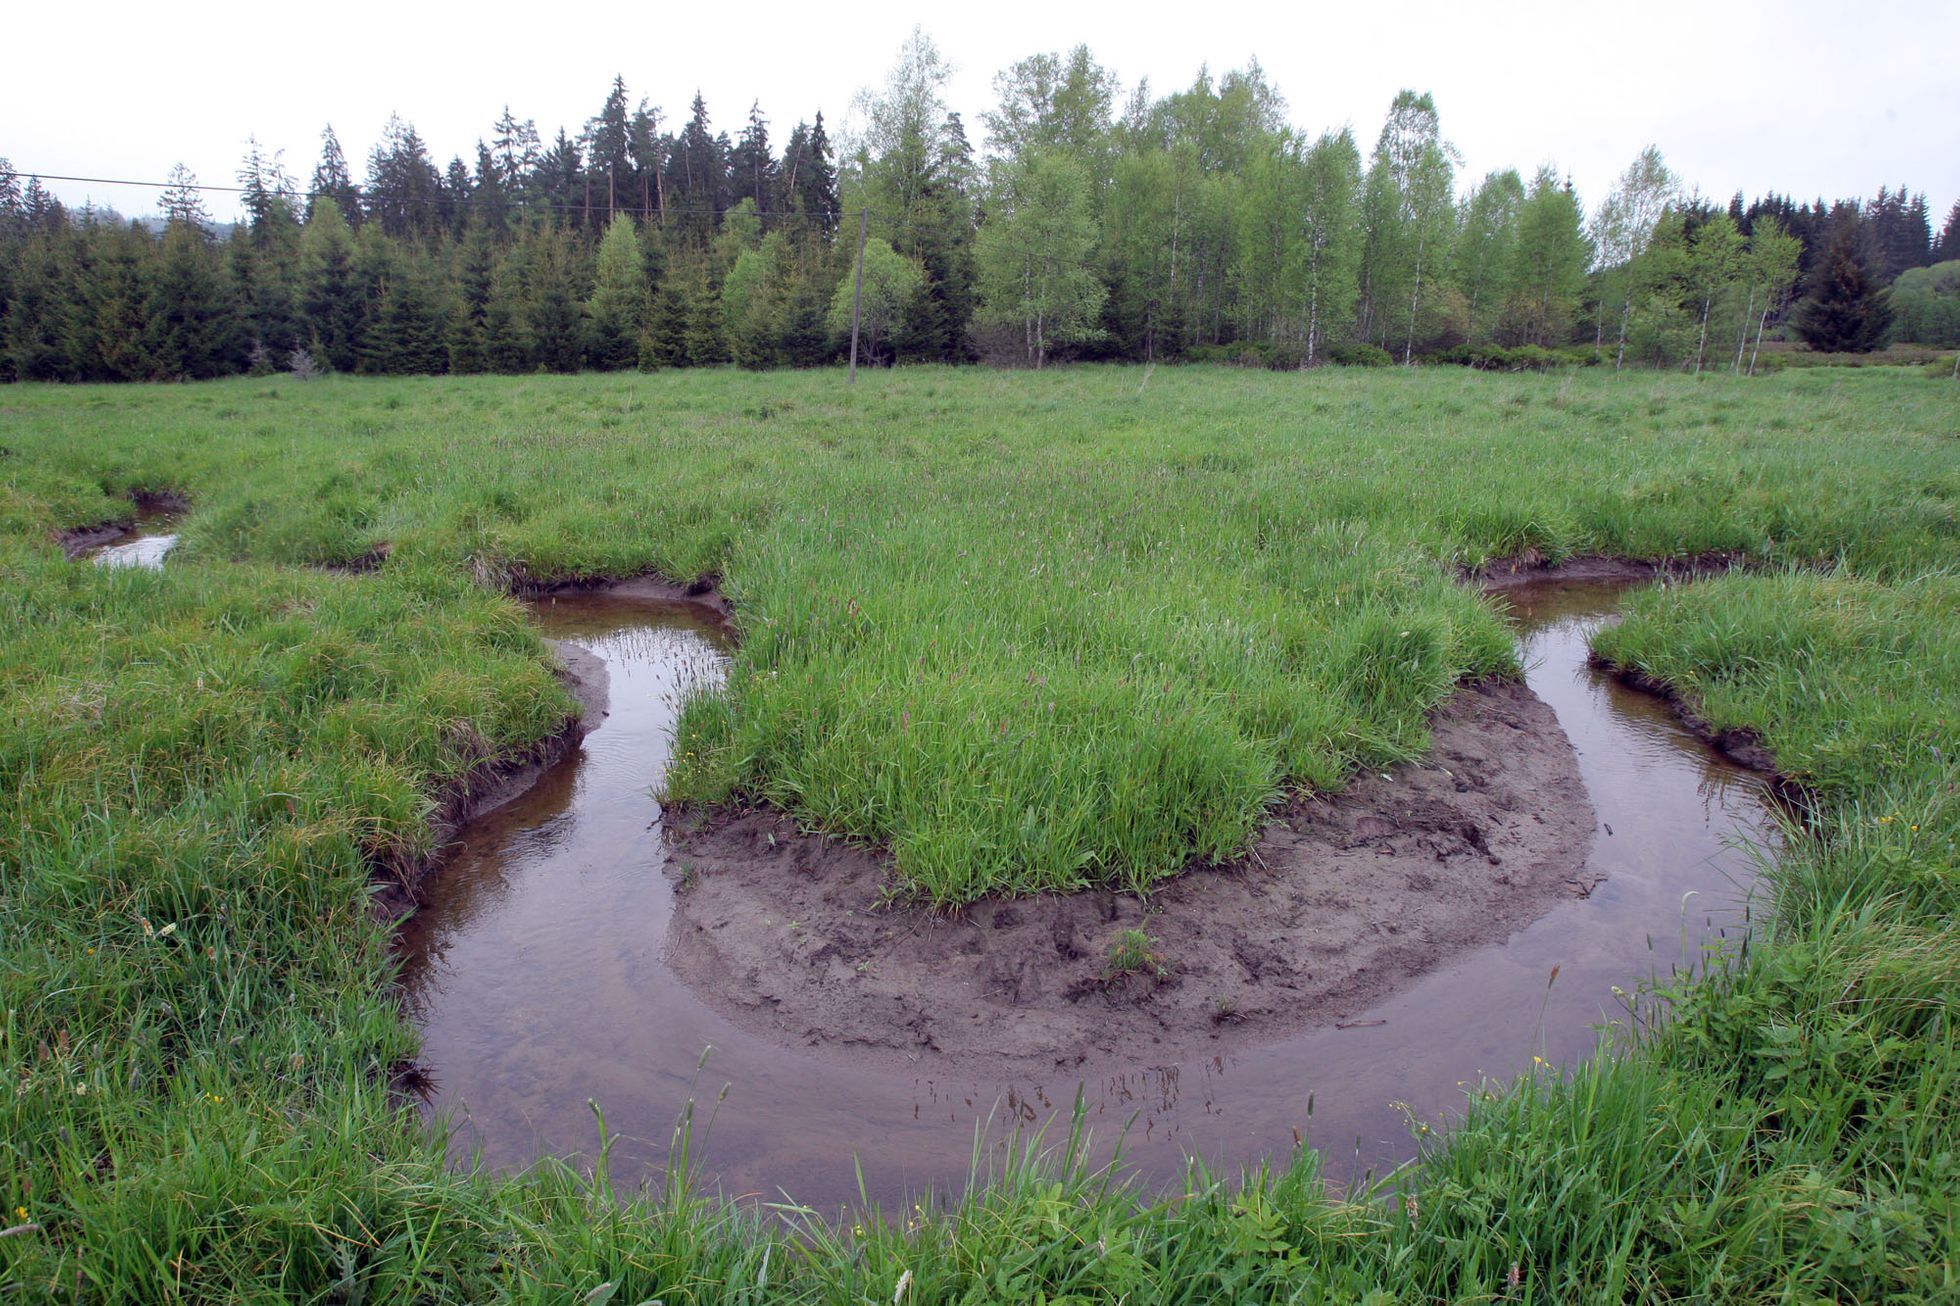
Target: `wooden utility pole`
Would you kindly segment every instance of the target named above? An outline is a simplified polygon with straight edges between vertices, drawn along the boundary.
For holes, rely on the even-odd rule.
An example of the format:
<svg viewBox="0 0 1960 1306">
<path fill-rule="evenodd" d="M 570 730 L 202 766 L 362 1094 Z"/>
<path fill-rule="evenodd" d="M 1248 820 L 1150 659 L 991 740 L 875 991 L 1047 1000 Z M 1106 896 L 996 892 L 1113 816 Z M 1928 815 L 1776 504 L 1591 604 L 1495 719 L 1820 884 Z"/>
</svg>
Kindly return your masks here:
<svg viewBox="0 0 1960 1306">
<path fill-rule="evenodd" d="M 854 385 L 857 371 L 865 247 L 868 230 L 868 207 L 860 209 L 860 230 L 858 239 L 852 319 L 849 380 L 848 384 Z"/>
</svg>

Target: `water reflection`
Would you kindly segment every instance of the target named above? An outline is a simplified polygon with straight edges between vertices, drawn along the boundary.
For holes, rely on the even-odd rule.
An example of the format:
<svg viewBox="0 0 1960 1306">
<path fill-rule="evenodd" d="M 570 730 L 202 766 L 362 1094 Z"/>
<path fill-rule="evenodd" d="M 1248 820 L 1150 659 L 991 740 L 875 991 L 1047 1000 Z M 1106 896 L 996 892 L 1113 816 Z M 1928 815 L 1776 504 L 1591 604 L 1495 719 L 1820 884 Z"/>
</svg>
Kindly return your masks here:
<svg viewBox="0 0 1960 1306">
<path fill-rule="evenodd" d="M 975 1074 L 927 1075 L 881 1069 L 748 1035 L 702 1004 L 661 960 L 672 905 L 652 792 L 667 761 L 680 697 L 719 680 L 726 646 L 710 615 L 689 607 L 593 596 L 539 606 L 545 633 L 591 646 L 611 671 L 610 717 L 528 795 L 474 824 L 403 940 L 404 975 L 437 1086 L 430 1109 L 452 1114 L 457 1157 L 516 1167 L 543 1153 L 588 1153 L 596 1137 L 587 1099 L 599 1100 L 620 1140 L 613 1154 L 616 1179 L 657 1179 L 673 1122 L 692 1087 L 711 1100 L 724 1082 L 733 1085 L 699 1151 L 709 1178 L 729 1194 L 787 1195 L 822 1206 L 856 1202 L 855 1156 L 874 1200 L 900 1202 L 924 1186 L 958 1187 L 975 1160 L 999 1162 L 1019 1132 L 1049 1125 L 1058 1136 L 1079 1090 L 1105 1156 L 1117 1140 L 1148 1182 L 1175 1182 L 1192 1152 L 1226 1168 L 1286 1156 L 1301 1136 L 1323 1148 L 1335 1176 L 1381 1172 L 1413 1154 L 1409 1116 L 1434 1119 L 1461 1106 L 1466 1085 L 1526 1069 L 1534 1055 L 1568 1063 L 1592 1051 L 1596 1024 L 1625 1016 L 1613 988 L 1697 959 L 1702 940 L 1746 929 L 1743 899 L 1756 864 L 1744 844 L 1774 839 L 1764 785 L 1699 744 L 1656 699 L 1626 689 L 1585 665 L 1589 635 L 1618 605 L 1613 587 L 1527 590 L 1512 599 L 1529 681 L 1570 735 L 1602 826 L 1588 868 L 1600 880 L 1588 899 L 1563 902 L 1503 943 L 1462 955 L 1356 1019 L 1257 1048 L 1031 1080 Z M 705 1046 L 716 1048 L 703 1076 L 697 1066 Z"/>
</svg>

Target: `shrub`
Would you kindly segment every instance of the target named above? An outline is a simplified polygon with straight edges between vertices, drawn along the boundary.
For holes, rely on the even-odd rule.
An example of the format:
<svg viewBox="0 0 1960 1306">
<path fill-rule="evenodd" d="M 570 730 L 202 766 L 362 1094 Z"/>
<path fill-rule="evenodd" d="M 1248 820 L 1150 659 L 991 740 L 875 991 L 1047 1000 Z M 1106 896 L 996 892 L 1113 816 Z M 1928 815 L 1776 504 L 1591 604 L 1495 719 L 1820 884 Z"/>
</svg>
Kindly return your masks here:
<svg viewBox="0 0 1960 1306">
<path fill-rule="evenodd" d="M 1594 366 L 1601 362 L 1599 351 L 1587 347 L 1569 346 L 1549 348 L 1535 345 L 1509 347 L 1465 344 L 1425 356 L 1425 363 L 1466 366 L 1482 370 L 1519 372 L 1526 371 L 1543 371 L 1570 366 Z"/>
<path fill-rule="evenodd" d="M 1337 365 L 1347 367 L 1384 367 L 1393 365 L 1395 359 L 1385 350 L 1370 343 L 1336 345 L 1328 351 L 1328 360 Z"/>
</svg>

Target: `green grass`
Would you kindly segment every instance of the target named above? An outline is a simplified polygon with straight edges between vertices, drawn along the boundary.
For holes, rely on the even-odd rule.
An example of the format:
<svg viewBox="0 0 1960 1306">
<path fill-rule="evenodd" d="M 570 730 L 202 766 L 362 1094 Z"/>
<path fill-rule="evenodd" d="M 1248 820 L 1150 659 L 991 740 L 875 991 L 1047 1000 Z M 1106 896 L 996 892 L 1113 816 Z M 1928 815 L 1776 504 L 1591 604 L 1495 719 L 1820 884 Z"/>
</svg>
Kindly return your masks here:
<svg viewBox="0 0 1960 1306">
<path fill-rule="evenodd" d="M 934 371 L 867 375 L 854 394 L 833 373 L 8 389 L 0 401 L 0 1014 L 0 1188 L 29 1230 L 0 1240 L 0 1278 L 22 1296 L 100 1300 L 578 1300 L 611 1283 L 615 1301 L 889 1300 L 905 1274 L 913 1300 L 1357 1300 L 1941 1299 L 1959 1292 L 1955 903 L 1960 391 L 1914 374 L 1801 372 L 1763 379 L 1086 369 L 1037 375 Z M 636 1201 L 556 1167 L 521 1179 L 454 1175 L 385 1082 L 414 1041 L 388 995 L 385 941 L 363 905 L 368 868 L 420 850 L 433 797 L 483 759 L 531 747 L 570 709 L 535 638 L 498 590 L 515 580 L 641 572 L 724 575 L 744 636 L 726 696 L 690 706 L 677 797 L 774 801 L 811 826 L 888 844 L 923 898 L 1104 883 L 1133 887 L 1245 845 L 1275 792 L 1422 750 L 1424 715 L 1460 677 L 1512 667 L 1503 624 L 1453 578 L 1457 568 L 1523 551 L 1674 556 L 1725 550 L 1812 569 L 1671 588 L 1638 601 L 1601 650 L 1682 686 L 1717 724 L 1755 727 L 1820 798 L 1819 826 L 1770 868 L 1776 915 L 1750 953 L 1649 995 L 1613 1058 L 1478 1096 L 1394 1193 L 1353 1205 L 1322 1193 L 1311 1153 L 1239 1183 L 1197 1173 L 1167 1200 L 1057 1157 L 1025 1159 L 969 1194 L 843 1224 L 722 1207 L 673 1188 Z M 136 489 L 184 491 L 196 505 L 164 573 L 106 573 L 60 560 L 48 533 L 117 514 Z M 288 565 L 350 561 L 388 545 L 387 565 L 359 577 Z"/>
<path fill-rule="evenodd" d="M 194 498 L 181 558 L 333 563 L 391 548 L 394 563 L 486 578 L 725 573 L 745 637 L 725 700 L 695 705 L 671 794 L 691 801 L 762 800 L 794 811 L 808 826 L 889 845 L 907 884 L 935 902 L 1100 884 L 1134 888 L 1244 847 L 1274 795 L 1291 783 L 1333 788 L 1353 767 L 1409 757 L 1425 748 L 1424 715 L 1461 678 L 1511 667 L 1505 630 L 1453 577 L 1453 568 L 1528 550 L 1664 556 L 1729 549 L 1769 562 L 1841 560 L 1868 575 L 1895 575 L 1951 553 L 1960 488 L 1952 387 L 1882 376 L 1791 377 L 1751 383 L 1576 375 L 1541 379 L 1324 371 L 1310 377 L 1111 368 L 1038 375 L 933 371 L 872 374 L 852 393 L 829 374 L 229 383 L 190 390 L 21 390 L 4 427 L 14 499 L 70 521 L 113 511 L 101 495 L 170 487 Z"/>
</svg>

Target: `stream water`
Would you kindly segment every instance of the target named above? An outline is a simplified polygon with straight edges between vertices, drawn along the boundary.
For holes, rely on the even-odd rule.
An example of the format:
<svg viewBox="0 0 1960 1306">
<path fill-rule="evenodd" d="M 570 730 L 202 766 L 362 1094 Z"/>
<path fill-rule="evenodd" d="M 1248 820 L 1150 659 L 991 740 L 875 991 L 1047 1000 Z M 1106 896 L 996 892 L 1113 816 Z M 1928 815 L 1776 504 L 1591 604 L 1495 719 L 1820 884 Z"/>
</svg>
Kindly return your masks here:
<svg viewBox="0 0 1960 1306">
<path fill-rule="evenodd" d="M 174 516 L 166 514 L 140 514 L 137 523 L 121 538 L 93 550 L 91 556 L 97 565 L 108 567 L 127 567 L 160 568 L 177 540 Z"/>
<path fill-rule="evenodd" d="M 400 941 L 404 982 L 423 1035 L 431 1114 L 448 1117 L 455 1159 L 515 1168 L 546 1154 L 590 1156 L 598 1136 L 588 1099 L 604 1107 L 616 1183 L 660 1182 L 676 1117 L 690 1094 L 702 1101 L 693 1147 L 705 1179 L 727 1195 L 793 1199 L 826 1209 L 857 1201 L 856 1156 L 872 1200 L 895 1205 L 926 1187 L 958 1188 L 976 1154 L 997 1156 L 1018 1130 L 1049 1122 L 1059 1137 L 1079 1084 L 1103 1155 L 1125 1129 L 1124 1156 L 1150 1183 L 1173 1181 L 1193 1152 L 1224 1168 L 1288 1154 L 1297 1131 L 1322 1149 L 1334 1177 L 1380 1173 L 1414 1155 L 1409 1115 L 1434 1122 L 1457 1109 L 1482 1075 L 1505 1080 L 1542 1058 L 1566 1065 L 1593 1051 L 1596 1025 L 1626 1014 L 1613 989 L 1697 960 L 1706 939 L 1740 937 L 1756 855 L 1776 837 L 1765 785 L 1695 740 L 1660 701 L 1624 688 L 1586 666 L 1589 636 L 1618 607 L 1618 587 L 1548 585 L 1510 595 L 1529 684 L 1554 710 L 1573 744 L 1601 825 L 1588 869 L 1604 878 L 1588 899 L 1563 901 L 1503 943 L 1462 955 L 1353 1021 L 1234 1054 L 1077 1072 L 1040 1082 L 982 1075 L 930 1076 L 865 1067 L 751 1036 L 711 1011 L 661 961 L 673 908 L 653 791 L 665 767 L 682 694 L 718 684 L 728 646 L 711 613 L 688 605 L 590 595 L 540 601 L 533 609 L 544 634 L 588 646 L 610 670 L 610 715 L 524 797 L 472 823 Z"/>
</svg>

